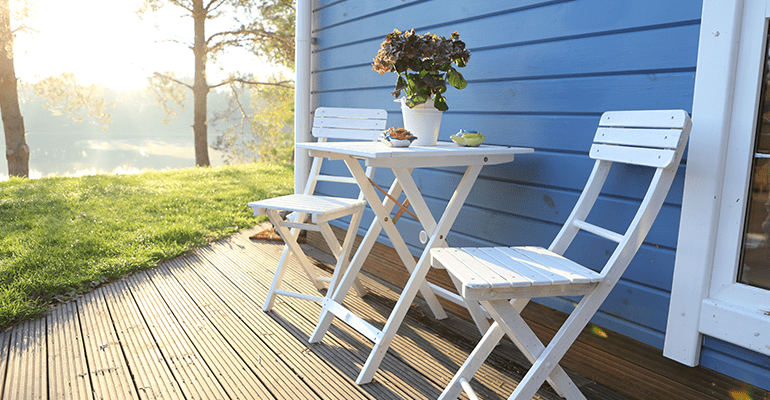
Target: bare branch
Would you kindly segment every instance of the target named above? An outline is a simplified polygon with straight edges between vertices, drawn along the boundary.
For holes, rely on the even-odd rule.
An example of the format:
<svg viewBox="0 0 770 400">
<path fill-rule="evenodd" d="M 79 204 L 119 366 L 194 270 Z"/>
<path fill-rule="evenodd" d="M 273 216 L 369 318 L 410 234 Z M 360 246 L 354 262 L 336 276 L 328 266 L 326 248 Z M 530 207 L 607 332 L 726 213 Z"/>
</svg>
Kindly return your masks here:
<svg viewBox="0 0 770 400">
<path fill-rule="evenodd" d="M 192 85 L 183 82 L 171 76 L 167 75 L 158 72 L 154 72 L 154 76 L 173 82 L 186 87 L 190 89 L 192 89 Z"/>
<path fill-rule="evenodd" d="M 271 86 L 287 88 L 294 88 L 292 80 L 287 80 L 276 82 L 265 82 L 255 81 L 241 77 L 231 77 L 219 83 L 214 85 L 210 85 L 209 88 L 212 89 L 223 86 L 227 85 L 231 85 L 232 83 L 237 82 L 245 85 L 256 86 L 262 85 L 265 86 Z"/>
</svg>

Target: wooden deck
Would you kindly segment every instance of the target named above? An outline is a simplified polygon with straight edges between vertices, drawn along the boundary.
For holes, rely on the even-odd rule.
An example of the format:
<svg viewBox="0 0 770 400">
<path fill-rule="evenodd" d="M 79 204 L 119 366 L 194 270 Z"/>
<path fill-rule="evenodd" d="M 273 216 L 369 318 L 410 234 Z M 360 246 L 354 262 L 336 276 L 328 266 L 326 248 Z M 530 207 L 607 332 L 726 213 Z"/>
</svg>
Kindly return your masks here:
<svg viewBox="0 0 770 400">
<path fill-rule="evenodd" d="M 415 303 L 372 383 L 360 386 L 353 383 L 372 345 L 364 338 L 337 321 L 321 343 L 308 347 L 307 340 L 314 327 L 321 307 L 317 303 L 280 297 L 273 312 L 265 314 L 260 309 L 283 244 L 248 240 L 250 229 L 227 239 L 162 264 L 153 269 L 104 286 L 73 301 L 50 310 L 44 317 L 24 322 L 0 334 L 0 384 L 3 399 L 382 399 L 435 399 L 480 337 L 472 323 L 456 316 L 440 322 L 424 315 L 421 303 Z M 521 357 L 509 342 L 496 351 L 495 359 L 482 368 L 477 386 L 482 397 L 492 399 L 507 398 L 519 378 Z M 363 282 L 371 292 L 362 299 L 349 295 L 348 306 L 381 326 L 397 297 L 392 287 L 364 275 Z M 576 376 L 576 380 L 589 399 L 618 399 L 625 398 L 595 383 Z M 312 291 L 309 281 L 292 273 L 286 281 L 300 291 Z M 543 399 L 559 398 L 545 386 L 538 395 Z"/>
</svg>

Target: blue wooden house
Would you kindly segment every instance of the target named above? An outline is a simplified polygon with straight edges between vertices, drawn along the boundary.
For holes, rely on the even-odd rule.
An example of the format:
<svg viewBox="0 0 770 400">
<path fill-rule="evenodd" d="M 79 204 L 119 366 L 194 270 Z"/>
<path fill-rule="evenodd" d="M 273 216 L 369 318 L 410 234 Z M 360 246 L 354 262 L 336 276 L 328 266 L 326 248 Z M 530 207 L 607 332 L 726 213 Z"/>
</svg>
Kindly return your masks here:
<svg viewBox="0 0 770 400">
<path fill-rule="evenodd" d="M 440 140 L 449 141 L 449 135 L 465 127 L 483 131 L 489 144 L 533 147 L 536 151 L 507 164 L 484 168 L 448 239 L 450 245 L 548 245 L 574 205 L 594 163 L 586 156 L 601 114 L 608 110 L 683 109 L 692 114 L 693 126 L 688 152 L 661 212 L 646 241 L 593 323 L 600 327 L 657 349 L 656 356 L 711 370 L 770 391 L 770 257 L 761 257 L 768 241 L 759 225 L 768 215 L 764 207 L 768 192 L 763 124 L 767 26 L 767 0 L 656 0 L 634 1 L 600 0 L 314 0 L 308 9 L 312 35 L 310 64 L 304 66 L 298 58 L 298 92 L 308 100 L 308 111 L 320 106 L 384 108 L 389 112 L 388 126 L 403 126 L 399 105 L 390 96 L 396 77 L 372 72 L 371 63 L 385 35 L 395 29 L 448 36 L 456 30 L 472 53 L 467 67 L 461 70 L 469 85 L 462 91 L 450 88 L 446 94 L 449 110 L 443 114 Z M 627 185 L 625 177 L 638 172 L 628 168 L 611 175 L 612 194 L 599 199 L 620 225 L 628 223 L 644 189 Z M 420 170 L 415 178 L 431 204 L 440 210 L 452 192 L 444 183 L 458 181 L 458 169 Z M 415 254 L 419 254 L 418 224 L 404 217 L 398 225 Z M 569 298 L 544 304 L 565 312 L 574 306 Z M 603 265 L 604 259 L 586 259 L 577 247 L 571 256 L 589 265 Z M 582 247 L 605 246 L 584 237 Z M 333 195 L 333 183 L 318 188 Z M 309 83 L 311 93 L 301 94 L 304 82 Z M 360 235 L 372 217 L 367 214 Z M 299 1 L 300 15 L 308 2 Z M 755 208 L 760 216 L 749 216 Z"/>
</svg>

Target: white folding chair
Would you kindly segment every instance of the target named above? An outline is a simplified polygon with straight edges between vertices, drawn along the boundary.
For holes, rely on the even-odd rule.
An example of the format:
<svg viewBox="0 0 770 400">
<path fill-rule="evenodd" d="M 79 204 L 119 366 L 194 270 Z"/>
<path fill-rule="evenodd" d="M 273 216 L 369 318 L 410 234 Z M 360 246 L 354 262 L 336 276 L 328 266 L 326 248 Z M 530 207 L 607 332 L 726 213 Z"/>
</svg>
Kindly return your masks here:
<svg viewBox="0 0 770 400">
<path fill-rule="evenodd" d="M 323 297 L 288 291 L 280 288 L 286 269 L 288 254 L 294 254 L 308 277 L 317 289 L 322 290 L 325 282 L 330 282 L 327 290 L 332 291 L 347 267 L 354 239 L 361 220 L 366 203 L 359 191 L 358 198 L 333 197 L 314 195 L 316 184 L 320 181 L 356 184 L 355 180 L 349 176 L 326 175 L 321 173 L 323 158 L 314 158 L 306 185 L 303 193 L 290 195 L 247 203 L 253 209 L 255 215 L 267 215 L 277 232 L 286 243 L 277 268 L 262 310 L 268 313 L 272 308 L 277 294 L 321 302 Z M 387 120 L 387 111 L 378 109 L 331 108 L 319 108 L 315 111 L 312 132 L 319 142 L 325 142 L 329 138 L 341 140 L 376 140 L 385 128 Z M 320 231 L 337 261 L 335 270 L 331 278 L 319 276 L 297 242 L 298 235 L 302 229 Z M 328 222 L 347 216 L 351 218 L 346 235 L 341 246 Z M 357 294 L 362 297 L 367 293 L 357 278 L 354 287 Z M 367 177 L 373 178 L 374 168 L 367 168 Z M 285 220 L 281 217 L 281 212 L 292 212 Z"/>
<path fill-rule="evenodd" d="M 607 112 L 603 114 L 589 156 L 596 160 L 592 173 L 571 214 L 550 247 L 439 248 L 431 250 L 434 266 L 445 268 L 453 279 L 462 297 L 468 302 L 480 302 L 493 317 L 494 322 L 438 399 L 455 399 L 464 389 L 472 399 L 476 396 L 468 383 L 504 335 L 508 336 L 532 363 L 532 367 L 509 398 L 520 400 L 532 398 L 546 379 L 561 397 L 569 399 L 586 399 L 559 365 L 561 359 L 619 280 L 644 240 L 662 205 L 676 173 L 690 132 L 691 120 L 683 110 Z M 613 162 L 656 168 L 648 190 L 626 232 L 621 234 L 585 221 L 599 196 Z M 519 315 L 532 297 L 582 296 L 581 300 L 546 348 Z M 615 250 L 602 269 L 596 272 L 562 256 L 580 230 L 617 243 Z"/>
</svg>

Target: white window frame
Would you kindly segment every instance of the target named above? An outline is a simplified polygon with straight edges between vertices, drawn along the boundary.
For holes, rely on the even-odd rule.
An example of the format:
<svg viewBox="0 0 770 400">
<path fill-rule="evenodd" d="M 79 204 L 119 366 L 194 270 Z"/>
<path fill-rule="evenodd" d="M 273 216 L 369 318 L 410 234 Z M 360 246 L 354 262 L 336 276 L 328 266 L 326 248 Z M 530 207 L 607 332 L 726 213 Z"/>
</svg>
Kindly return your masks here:
<svg viewBox="0 0 770 400">
<path fill-rule="evenodd" d="M 770 0 L 704 0 L 692 115 L 693 126 L 689 144 L 680 229 L 664 350 L 665 356 L 690 366 L 698 365 L 703 334 L 770 356 L 770 291 L 738 283 L 737 278 L 753 150 L 753 144 L 764 61 L 764 44 Z"/>
</svg>

